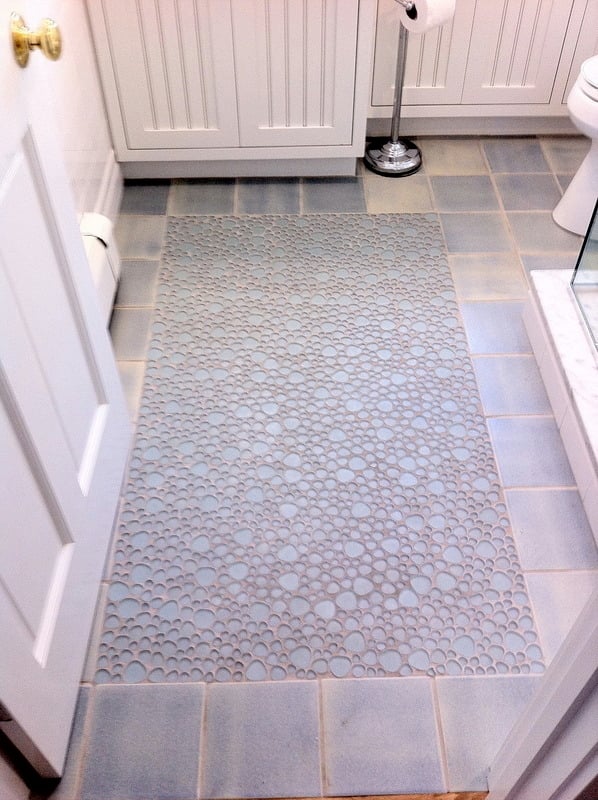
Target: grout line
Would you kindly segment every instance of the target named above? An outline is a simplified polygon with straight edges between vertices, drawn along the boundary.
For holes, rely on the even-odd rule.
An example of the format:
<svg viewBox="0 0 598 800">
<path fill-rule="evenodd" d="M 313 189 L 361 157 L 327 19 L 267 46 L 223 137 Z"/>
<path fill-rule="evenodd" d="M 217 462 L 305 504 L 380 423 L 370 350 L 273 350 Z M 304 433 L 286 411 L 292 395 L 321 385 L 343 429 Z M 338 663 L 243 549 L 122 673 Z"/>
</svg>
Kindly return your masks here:
<svg viewBox="0 0 598 800">
<path fill-rule="evenodd" d="M 90 741 L 91 729 L 93 717 L 95 713 L 95 700 L 96 688 L 91 686 L 87 689 L 88 695 L 88 701 L 81 736 L 80 748 L 74 783 L 74 798 L 82 797 L 83 779 Z"/>
<path fill-rule="evenodd" d="M 518 419 L 516 420 L 525 419 L 554 419 L 554 415 L 550 412 L 533 413 L 527 412 L 512 412 L 498 413 L 485 413 L 486 418 L 490 420 L 493 419 Z"/>
<path fill-rule="evenodd" d="M 239 179 L 235 179 L 233 186 L 233 203 L 232 216 L 241 216 L 239 209 L 240 204 L 239 191 Z"/>
<path fill-rule="evenodd" d="M 552 568 L 554 567 L 546 568 L 522 568 L 523 575 L 534 575 L 541 574 L 539 575 L 553 574 L 562 575 L 560 574 L 574 575 L 578 573 L 589 573 L 598 575 L 598 565 L 594 567 L 582 566 L 584 567 L 564 568 Z"/>
<path fill-rule="evenodd" d="M 199 749 L 197 767 L 197 773 L 196 794 L 197 798 L 201 798 L 202 780 L 204 772 L 207 733 L 207 706 L 209 686 L 207 683 L 204 683 L 204 690 L 202 700 L 202 705 L 200 717 L 200 724 Z"/>
<path fill-rule="evenodd" d="M 317 678 L 318 692 L 318 707 L 319 729 L 320 774 L 320 790 L 322 797 L 326 797 L 328 793 L 328 781 L 326 769 L 326 745 L 323 692 L 324 688 L 322 678 Z"/>
<path fill-rule="evenodd" d="M 530 485 L 503 485 L 501 481 L 501 485 L 504 492 L 511 491 L 518 491 L 522 490 L 529 491 L 553 491 L 579 491 L 577 486 L 573 484 L 538 485 L 534 486 Z"/>
<path fill-rule="evenodd" d="M 434 714 L 440 765 L 445 788 L 447 792 L 450 785 L 447 750 L 444 731 L 442 723 L 442 718 L 438 693 L 438 689 L 436 681 L 436 677 L 430 679 L 431 681 L 431 689 L 433 710 Z"/>
</svg>

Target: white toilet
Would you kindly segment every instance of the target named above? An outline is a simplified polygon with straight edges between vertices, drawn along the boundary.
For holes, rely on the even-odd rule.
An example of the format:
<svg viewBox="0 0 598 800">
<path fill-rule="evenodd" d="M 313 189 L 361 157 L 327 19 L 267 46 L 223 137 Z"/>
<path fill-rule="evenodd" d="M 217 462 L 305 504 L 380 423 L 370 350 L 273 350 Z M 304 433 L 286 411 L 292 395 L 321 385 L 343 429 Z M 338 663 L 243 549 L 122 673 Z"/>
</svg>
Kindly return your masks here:
<svg viewBox="0 0 598 800">
<path fill-rule="evenodd" d="M 568 97 L 567 104 L 571 120 L 580 131 L 592 140 L 591 149 L 553 212 L 553 218 L 558 225 L 577 234 L 585 235 L 598 197 L 598 54 L 583 62 L 579 75 Z"/>
</svg>

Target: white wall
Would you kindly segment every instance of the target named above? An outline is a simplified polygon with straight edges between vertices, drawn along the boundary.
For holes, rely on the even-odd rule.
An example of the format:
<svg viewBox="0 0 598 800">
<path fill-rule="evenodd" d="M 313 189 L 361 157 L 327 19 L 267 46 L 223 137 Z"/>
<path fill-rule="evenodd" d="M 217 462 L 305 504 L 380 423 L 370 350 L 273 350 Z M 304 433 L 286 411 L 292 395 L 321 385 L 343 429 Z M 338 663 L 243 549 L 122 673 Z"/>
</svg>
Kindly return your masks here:
<svg viewBox="0 0 598 800">
<path fill-rule="evenodd" d="M 54 102 L 57 110 L 60 137 L 77 210 L 80 215 L 86 211 L 97 211 L 115 219 L 121 195 L 121 181 L 120 172 L 114 161 L 109 129 L 105 112 L 84 0 L 52 0 L 52 14 L 59 24 L 63 38 L 63 53 L 61 59 L 49 68 Z"/>
</svg>

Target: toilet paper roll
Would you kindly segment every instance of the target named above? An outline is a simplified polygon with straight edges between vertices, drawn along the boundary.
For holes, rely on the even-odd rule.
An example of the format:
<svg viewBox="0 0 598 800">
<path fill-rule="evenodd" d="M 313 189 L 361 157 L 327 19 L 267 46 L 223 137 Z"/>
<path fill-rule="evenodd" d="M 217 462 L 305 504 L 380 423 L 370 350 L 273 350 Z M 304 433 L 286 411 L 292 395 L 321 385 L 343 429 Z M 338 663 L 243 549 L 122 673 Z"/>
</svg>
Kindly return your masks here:
<svg viewBox="0 0 598 800">
<path fill-rule="evenodd" d="M 455 0 L 415 0 L 413 7 L 409 10 L 402 8 L 400 12 L 400 21 L 408 31 L 418 34 L 422 34 L 449 21 L 453 17 L 455 10 Z"/>
</svg>

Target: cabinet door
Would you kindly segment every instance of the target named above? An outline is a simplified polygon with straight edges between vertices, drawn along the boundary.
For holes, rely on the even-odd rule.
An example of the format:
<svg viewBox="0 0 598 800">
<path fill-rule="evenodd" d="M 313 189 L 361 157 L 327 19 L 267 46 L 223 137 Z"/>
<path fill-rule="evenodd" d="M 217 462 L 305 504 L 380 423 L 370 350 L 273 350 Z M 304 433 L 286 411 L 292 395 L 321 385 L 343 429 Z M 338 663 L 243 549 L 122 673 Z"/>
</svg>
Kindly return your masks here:
<svg viewBox="0 0 598 800">
<path fill-rule="evenodd" d="M 566 32 L 573 0 L 477 0 L 462 103 L 477 104 L 549 103 Z"/>
<path fill-rule="evenodd" d="M 583 61 L 598 53 L 598 2 L 594 0 L 589 0 L 584 4 L 575 3 L 574 14 L 583 12 L 579 26 L 569 30 L 567 40 L 572 39 L 574 34 L 575 48 L 571 58 L 571 63 L 565 88 L 561 97 L 562 102 L 566 102 L 568 95 L 577 79 Z"/>
<path fill-rule="evenodd" d="M 113 131 L 123 137 L 122 147 L 126 149 L 166 149 L 234 146 L 238 144 L 235 84 L 229 0 L 87 0 Z"/>
<path fill-rule="evenodd" d="M 407 60 L 403 93 L 403 104 L 459 104 L 461 97 L 475 4 L 475 0 L 458 0 L 454 18 L 450 22 L 423 35 L 410 34 L 408 38 Z M 372 92 L 372 106 L 393 106 L 394 89 L 400 20 L 400 9 L 395 0 L 379 0 L 376 33 L 375 55 Z"/>
<path fill-rule="evenodd" d="M 234 47 L 237 77 L 240 141 L 243 146 L 348 145 L 352 143 L 354 91 L 359 3 L 355 0 L 232 0 Z"/>
</svg>

